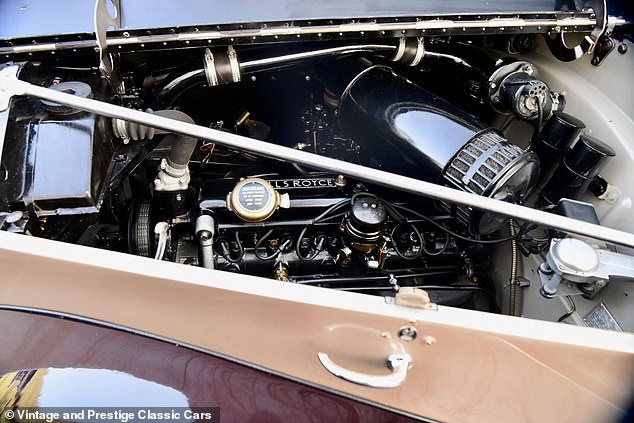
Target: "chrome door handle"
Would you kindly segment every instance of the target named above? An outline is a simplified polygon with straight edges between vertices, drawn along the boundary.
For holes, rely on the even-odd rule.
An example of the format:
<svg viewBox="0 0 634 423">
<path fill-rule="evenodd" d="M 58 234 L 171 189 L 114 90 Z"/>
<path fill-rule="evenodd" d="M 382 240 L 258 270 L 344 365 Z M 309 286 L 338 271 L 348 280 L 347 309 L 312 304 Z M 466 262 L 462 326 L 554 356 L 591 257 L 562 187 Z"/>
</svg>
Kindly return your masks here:
<svg viewBox="0 0 634 423">
<path fill-rule="evenodd" d="M 389 356 L 386 363 L 388 368 L 392 370 L 392 373 L 388 375 L 370 375 L 346 369 L 340 366 L 330 359 L 326 353 L 318 352 L 318 357 L 323 366 L 332 374 L 345 380 L 362 385 L 375 388 L 392 388 L 400 386 L 406 379 L 408 367 L 411 362 L 410 355 L 403 353 L 394 353 Z"/>
</svg>

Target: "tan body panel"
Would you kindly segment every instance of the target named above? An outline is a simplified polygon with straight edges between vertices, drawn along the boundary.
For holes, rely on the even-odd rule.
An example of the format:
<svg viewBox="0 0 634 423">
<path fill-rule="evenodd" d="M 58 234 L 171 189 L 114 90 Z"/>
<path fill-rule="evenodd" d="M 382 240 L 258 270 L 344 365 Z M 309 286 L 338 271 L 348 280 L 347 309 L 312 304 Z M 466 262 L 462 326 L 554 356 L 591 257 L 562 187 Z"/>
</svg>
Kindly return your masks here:
<svg viewBox="0 0 634 423">
<path fill-rule="evenodd" d="M 591 422 L 620 420 L 629 404 L 634 378 L 634 336 L 598 330 L 442 307 L 437 311 L 425 311 L 386 304 L 382 298 L 276 282 L 263 279 L 191 267 L 0 232 L 0 304 L 58 311 L 108 322 L 168 338 L 317 385 L 406 412 L 443 421 L 493 421 L 536 422 L 559 421 Z M 413 365 L 403 386 L 395 389 L 376 389 L 359 386 L 333 376 L 318 362 L 317 352 L 324 352 L 344 367 L 372 374 L 386 374 L 385 360 L 389 353 L 403 350 L 411 355 Z M 413 324 L 420 334 L 412 343 L 399 340 L 397 334 L 400 327 Z"/>
</svg>

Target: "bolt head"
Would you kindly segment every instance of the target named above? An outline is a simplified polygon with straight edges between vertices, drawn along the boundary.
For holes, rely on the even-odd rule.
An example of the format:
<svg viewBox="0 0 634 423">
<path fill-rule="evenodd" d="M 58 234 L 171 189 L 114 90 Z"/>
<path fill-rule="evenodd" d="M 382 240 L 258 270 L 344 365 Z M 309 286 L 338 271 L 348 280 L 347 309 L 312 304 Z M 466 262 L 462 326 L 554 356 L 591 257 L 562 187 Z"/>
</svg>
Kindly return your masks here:
<svg viewBox="0 0 634 423">
<path fill-rule="evenodd" d="M 399 329 L 398 335 L 401 340 L 409 342 L 413 341 L 417 336 L 417 330 L 415 327 L 411 326 L 404 326 Z"/>
<path fill-rule="evenodd" d="M 436 341 L 436 339 L 432 336 L 425 336 L 424 339 L 424 343 L 427 345 L 431 345 L 435 343 Z"/>
</svg>

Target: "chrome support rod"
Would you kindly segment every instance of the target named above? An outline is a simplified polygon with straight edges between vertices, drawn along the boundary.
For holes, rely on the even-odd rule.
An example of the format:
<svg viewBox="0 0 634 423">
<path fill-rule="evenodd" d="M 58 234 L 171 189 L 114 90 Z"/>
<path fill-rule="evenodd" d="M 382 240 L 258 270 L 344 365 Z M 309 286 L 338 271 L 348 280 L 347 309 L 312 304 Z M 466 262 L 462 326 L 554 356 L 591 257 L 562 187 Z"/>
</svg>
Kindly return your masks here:
<svg viewBox="0 0 634 423">
<path fill-rule="evenodd" d="M 513 217 L 569 232 L 634 248 L 634 234 L 580 221 L 534 209 L 473 194 L 399 175 L 318 155 L 242 136 L 131 109 L 91 99 L 82 98 L 69 94 L 34 85 L 18 79 L 19 66 L 9 66 L 0 71 L 0 111 L 7 108 L 11 97 L 21 95 L 37 97 L 101 115 L 130 121 L 186 136 L 210 140 L 227 147 L 245 151 L 288 162 L 292 162 L 344 175 L 361 180 L 414 194 L 457 203 Z"/>
</svg>

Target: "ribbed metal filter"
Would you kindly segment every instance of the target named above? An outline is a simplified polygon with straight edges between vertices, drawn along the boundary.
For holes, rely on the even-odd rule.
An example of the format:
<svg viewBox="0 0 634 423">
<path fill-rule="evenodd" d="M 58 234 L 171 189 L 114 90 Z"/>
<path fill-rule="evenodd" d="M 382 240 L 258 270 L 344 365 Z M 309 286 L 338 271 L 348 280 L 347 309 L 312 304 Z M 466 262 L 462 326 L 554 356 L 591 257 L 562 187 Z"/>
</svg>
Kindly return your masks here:
<svg viewBox="0 0 634 423">
<path fill-rule="evenodd" d="M 521 148 L 510 144 L 494 131 L 487 131 L 478 135 L 464 145 L 445 169 L 445 176 L 460 189 L 480 195 L 486 195 L 502 170 L 512 162 L 525 153 Z"/>
<path fill-rule="evenodd" d="M 456 188 L 476 194 L 494 197 L 499 197 L 498 193 L 502 193 L 500 199 L 505 199 L 511 191 L 503 191 L 504 184 L 506 183 L 504 175 L 516 167 L 519 163 L 527 161 L 527 153 L 519 147 L 511 144 L 496 132 L 492 130 L 487 130 L 477 135 L 467 142 L 456 154 L 446 167 L 444 173 L 445 178 Z M 474 231 L 473 211 L 470 207 L 458 206 L 452 206 L 443 203 L 445 209 L 453 211 L 460 222 L 470 227 L 473 232 L 481 232 L 481 230 Z"/>
</svg>

